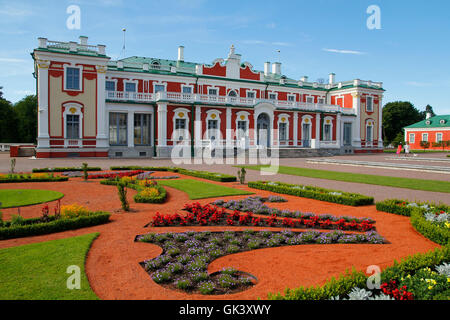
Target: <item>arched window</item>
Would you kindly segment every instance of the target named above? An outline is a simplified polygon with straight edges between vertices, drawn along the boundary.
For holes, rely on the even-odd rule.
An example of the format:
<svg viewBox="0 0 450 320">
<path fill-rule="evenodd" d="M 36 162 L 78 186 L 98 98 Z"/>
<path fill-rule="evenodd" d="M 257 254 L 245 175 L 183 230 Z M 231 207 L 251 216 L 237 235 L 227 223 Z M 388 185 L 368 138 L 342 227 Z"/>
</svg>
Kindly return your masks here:
<svg viewBox="0 0 450 320">
<path fill-rule="evenodd" d="M 235 90 L 231 90 L 228 94 L 229 97 L 237 97 L 237 94 Z"/>
</svg>

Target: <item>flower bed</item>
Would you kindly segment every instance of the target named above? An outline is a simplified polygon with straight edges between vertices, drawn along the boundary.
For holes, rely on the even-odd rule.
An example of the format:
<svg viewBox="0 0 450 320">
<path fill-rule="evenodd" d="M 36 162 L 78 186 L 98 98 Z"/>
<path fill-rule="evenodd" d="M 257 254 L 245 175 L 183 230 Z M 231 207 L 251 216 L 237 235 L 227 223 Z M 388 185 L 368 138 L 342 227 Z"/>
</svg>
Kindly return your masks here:
<svg viewBox="0 0 450 320">
<path fill-rule="evenodd" d="M 443 204 L 438 204 L 409 202 L 404 200 L 391 199 L 390 199 L 377 203 L 377 210 L 401 215 L 410 216 L 411 223 L 416 230 L 429 239 L 439 244 L 444 245 L 450 243 L 450 207 Z"/>
<path fill-rule="evenodd" d="M 91 174 L 88 174 L 88 179 L 113 179 L 117 177 L 119 178 L 135 176 L 144 172 L 143 170 L 135 170 L 131 171 L 113 172 L 107 172 Z"/>
<path fill-rule="evenodd" d="M 152 167 L 130 166 L 113 166 L 110 170 L 134 170 L 157 171 L 169 171 L 185 175 L 192 176 L 209 180 L 221 182 L 234 182 L 238 180 L 235 176 L 219 173 L 204 171 L 193 170 L 175 167 Z"/>
<path fill-rule="evenodd" d="M 35 173 L 56 172 L 75 172 L 82 171 L 84 170 L 80 167 L 57 167 L 53 168 L 36 168 L 32 169 L 32 172 Z M 90 171 L 101 171 L 103 170 L 99 167 L 89 167 L 85 170 Z"/>
<path fill-rule="evenodd" d="M 295 289 L 287 289 L 283 294 L 279 293 L 275 294 L 269 293 L 268 298 L 274 300 L 325 300 L 329 299 L 336 300 L 340 299 L 361 300 L 408 300 L 412 299 L 417 300 L 447 300 L 449 295 L 450 259 L 450 247 L 446 246 L 427 253 L 419 254 L 409 257 L 383 270 L 380 275 L 381 281 L 379 289 L 369 290 L 366 289 L 368 277 L 362 272 L 353 271 L 342 276 L 337 279 L 333 278 L 322 286 L 306 288 L 302 287 Z"/>
<path fill-rule="evenodd" d="M 370 220 L 361 220 L 338 217 L 334 217 L 327 215 L 320 216 L 309 214 L 301 216 L 297 219 L 293 219 L 285 217 L 280 219 L 276 214 L 272 214 L 270 217 L 264 218 L 254 216 L 252 212 L 248 212 L 242 216 L 238 210 L 227 213 L 225 209 L 214 206 L 208 205 L 203 206 L 198 203 L 185 204 L 184 210 L 189 212 L 185 215 L 181 215 L 177 213 L 163 215 L 157 212 L 150 224 L 152 227 L 169 226 L 194 226 L 198 225 L 203 226 L 211 225 L 232 226 L 278 227 L 291 228 L 304 228 L 342 230 L 364 232 L 375 230 L 374 222 Z M 349 235 L 349 237 L 357 237 L 360 235 Z"/>
<path fill-rule="evenodd" d="M 271 208 L 264 204 L 266 202 L 279 202 L 285 200 L 279 197 L 269 196 L 267 199 L 260 196 L 253 196 L 245 199 L 225 201 L 223 200 L 217 200 L 212 203 L 213 205 L 225 208 L 231 210 L 237 210 L 243 212 L 252 212 L 253 214 L 266 215 L 276 215 L 282 217 L 301 219 L 308 219 L 317 215 L 310 213 L 303 213 L 300 211 L 281 210 L 276 208 Z M 355 222 L 360 223 L 365 221 L 371 224 L 376 222 L 370 218 L 360 218 L 344 216 L 338 217 L 325 214 L 317 216 L 320 220 L 325 220 L 329 219 L 335 222 L 343 218 L 347 222 Z"/>
<path fill-rule="evenodd" d="M 207 273 L 208 264 L 220 257 L 231 254 L 264 248 L 308 244 L 315 243 L 319 244 L 328 243 L 379 243 L 369 232 L 356 239 L 350 240 L 347 235 L 340 231 L 336 231 L 325 233 L 314 231 L 302 232 L 298 233 L 287 230 L 280 232 L 246 230 L 242 232 L 227 231 L 223 232 L 202 232 L 166 233 L 161 234 L 153 233 L 137 236 L 136 241 L 156 244 L 163 248 L 163 253 L 157 258 L 145 261 L 140 264 L 150 275 L 155 282 L 168 288 L 182 290 L 189 293 L 214 294 L 226 294 L 246 290 L 255 284 L 255 278 L 241 273 L 233 268 L 227 268 L 218 273 L 211 275 Z"/>
<path fill-rule="evenodd" d="M 106 185 L 116 185 L 121 181 L 125 182 L 127 187 L 139 191 L 134 197 L 134 201 L 137 203 L 164 203 L 167 197 L 167 193 L 166 189 L 162 186 L 158 185 L 155 180 L 137 180 L 130 177 L 123 177 L 120 180 L 118 177 L 100 181 L 101 184 Z"/>
<path fill-rule="evenodd" d="M 0 183 L 14 183 L 37 182 L 57 182 L 68 181 L 69 179 L 68 177 L 54 176 L 53 173 L 33 173 L 31 174 L 0 174 Z"/>
<path fill-rule="evenodd" d="M 310 186 L 298 185 L 276 182 L 257 181 L 255 182 L 249 182 L 248 186 L 252 188 L 296 196 L 314 199 L 329 202 L 353 206 L 373 205 L 374 197 L 365 196 L 360 194 L 343 192 Z"/>
<path fill-rule="evenodd" d="M 38 218 L 25 219 L 20 216 L 15 216 L 9 221 L 0 221 L 0 240 L 23 237 L 33 236 L 53 233 L 93 226 L 106 223 L 109 221 L 110 213 L 106 212 L 92 212 L 80 206 L 73 205 L 71 206 L 62 206 L 60 212 L 57 206 L 54 215 L 49 215 L 50 211 L 48 206 L 44 206 L 42 209 L 42 216 Z"/>
</svg>

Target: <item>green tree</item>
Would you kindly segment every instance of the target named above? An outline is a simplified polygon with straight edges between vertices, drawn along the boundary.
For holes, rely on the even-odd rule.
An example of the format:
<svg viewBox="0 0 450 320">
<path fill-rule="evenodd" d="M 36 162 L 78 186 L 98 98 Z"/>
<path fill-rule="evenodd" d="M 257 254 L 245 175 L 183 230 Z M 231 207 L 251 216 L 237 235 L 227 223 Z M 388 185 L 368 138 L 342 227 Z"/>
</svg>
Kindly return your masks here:
<svg viewBox="0 0 450 320">
<path fill-rule="evenodd" d="M 16 115 L 17 123 L 17 129 L 18 137 L 16 142 L 27 143 L 36 143 L 37 137 L 37 98 L 35 95 L 29 95 L 24 98 L 18 102 L 14 105 L 14 111 Z"/>
<path fill-rule="evenodd" d="M 3 91 L 2 93 L 3 88 L 4 87 L 0 86 L 0 100 L 3 99 Z"/>
<path fill-rule="evenodd" d="M 2 98 L 0 100 L 0 142 L 14 142 L 17 138 L 16 116 L 12 105 L 10 102 Z"/>
<path fill-rule="evenodd" d="M 393 141 L 397 136 L 398 134 L 403 132 L 403 127 L 413 124 L 424 119 L 418 109 L 414 107 L 412 103 L 405 101 L 398 101 L 386 104 L 383 109 L 383 130 L 384 144 L 387 145 L 393 142 Z"/>
<path fill-rule="evenodd" d="M 425 108 L 425 110 L 420 112 L 422 118 L 421 120 L 427 119 L 426 118 L 426 114 L 430 112 L 432 117 L 436 116 L 436 115 L 433 110 L 432 106 L 428 104 Z"/>
</svg>

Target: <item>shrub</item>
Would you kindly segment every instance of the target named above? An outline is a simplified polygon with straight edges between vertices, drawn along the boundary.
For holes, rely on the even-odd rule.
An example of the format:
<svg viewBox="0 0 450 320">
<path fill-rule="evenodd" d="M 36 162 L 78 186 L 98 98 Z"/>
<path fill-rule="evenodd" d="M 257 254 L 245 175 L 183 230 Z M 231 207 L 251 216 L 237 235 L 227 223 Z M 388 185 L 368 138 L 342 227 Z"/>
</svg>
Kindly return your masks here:
<svg viewBox="0 0 450 320">
<path fill-rule="evenodd" d="M 442 245 L 446 245 L 450 244 L 450 229 L 426 220 L 423 214 L 423 211 L 418 208 L 414 208 L 411 213 L 411 219 L 410 217 L 411 224 L 417 231 L 432 241 Z"/>
<path fill-rule="evenodd" d="M 90 212 L 89 211 L 88 209 L 80 205 L 76 204 L 71 204 L 73 205 L 67 205 L 61 206 L 60 213 L 61 211 L 61 217 L 70 219 L 82 216 L 88 216 Z"/>
<path fill-rule="evenodd" d="M 210 281 L 206 281 L 199 284 L 198 288 L 201 294 L 207 295 L 212 294 L 212 293 L 215 289 L 214 283 Z"/>
<path fill-rule="evenodd" d="M 121 181 L 117 183 L 117 186 L 119 198 L 121 202 L 122 209 L 127 212 L 130 210 L 129 201 L 128 203 L 127 196 L 127 188 L 126 190 L 127 184 Z"/>
<path fill-rule="evenodd" d="M 68 177 L 56 176 L 51 175 L 46 173 L 35 173 L 31 174 L 10 174 L 4 175 L 0 174 L 0 183 L 13 183 L 34 182 L 59 182 L 68 181 L 69 179 Z"/>
<path fill-rule="evenodd" d="M 32 171 L 33 173 L 48 172 L 76 172 L 83 171 L 83 168 L 73 167 L 56 167 L 54 168 L 33 168 Z M 89 171 L 101 171 L 103 170 L 99 167 L 87 167 L 86 170 Z"/>
<path fill-rule="evenodd" d="M 3 227 L 0 230 L 0 240 L 39 235 L 47 234 L 69 230 L 77 229 L 103 224 L 109 221 L 110 213 L 104 212 L 92 212 L 87 216 L 81 216 L 73 218 L 69 218 L 53 219 L 49 222 L 41 222 L 39 218 L 29 219 L 25 219 L 22 225 L 13 225 L 10 223 L 4 223 Z"/>
<path fill-rule="evenodd" d="M 176 172 L 185 175 L 192 176 L 209 180 L 221 182 L 234 182 L 237 180 L 235 176 L 228 175 L 226 174 L 218 173 L 203 171 L 191 170 L 180 168 L 168 168 L 169 171 Z"/>
<path fill-rule="evenodd" d="M 373 197 L 365 196 L 360 194 L 343 192 L 321 188 L 310 186 L 296 185 L 278 182 L 272 182 L 258 181 L 256 182 L 249 182 L 248 186 L 252 188 L 274 192 L 279 193 L 314 199 L 341 204 L 353 206 L 360 206 L 373 204 L 374 199 Z"/>
</svg>

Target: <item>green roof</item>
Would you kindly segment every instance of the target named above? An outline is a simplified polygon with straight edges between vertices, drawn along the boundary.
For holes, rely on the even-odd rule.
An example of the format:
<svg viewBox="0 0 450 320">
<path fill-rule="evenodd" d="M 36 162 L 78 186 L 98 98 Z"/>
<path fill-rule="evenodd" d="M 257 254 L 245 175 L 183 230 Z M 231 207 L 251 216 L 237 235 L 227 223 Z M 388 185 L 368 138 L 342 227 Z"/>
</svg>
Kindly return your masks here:
<svg viewBox="0 0 450 320">
<path fill-rule="evenodd" d="M 450 126 L 450 115 L 442 115 L 438 116 L 435 116 L 421 121 L 406 127 L 404 127 L 404 129 L 417 128 L 445 128 L 445 127 L 449 128 Z"/>
</svg>

